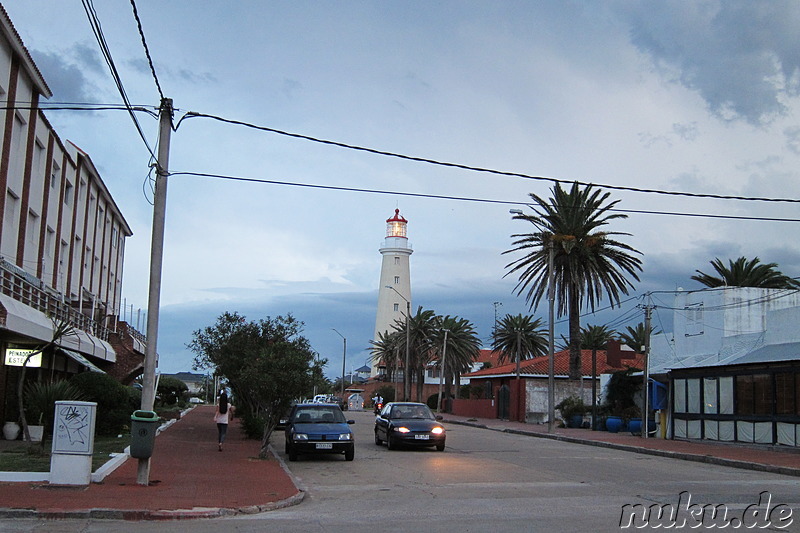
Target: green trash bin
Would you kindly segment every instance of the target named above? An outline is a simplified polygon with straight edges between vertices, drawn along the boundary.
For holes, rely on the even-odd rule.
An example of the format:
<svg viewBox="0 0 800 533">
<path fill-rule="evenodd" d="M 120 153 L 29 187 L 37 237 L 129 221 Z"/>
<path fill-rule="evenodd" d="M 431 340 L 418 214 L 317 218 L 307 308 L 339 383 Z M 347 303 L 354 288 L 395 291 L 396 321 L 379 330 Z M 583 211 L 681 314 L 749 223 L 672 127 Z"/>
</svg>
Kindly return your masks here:
<svg viewBox="0 0 800 533">
<path fill-rule="evenodd" d="M 130 456 L 139 459 L 146 459 L 152 456 L 156 433 L 159 425 L 159 418 L 156 412 L 151 411 L 137 410 L 131 416 L 131 435 Z"/>
</svg>

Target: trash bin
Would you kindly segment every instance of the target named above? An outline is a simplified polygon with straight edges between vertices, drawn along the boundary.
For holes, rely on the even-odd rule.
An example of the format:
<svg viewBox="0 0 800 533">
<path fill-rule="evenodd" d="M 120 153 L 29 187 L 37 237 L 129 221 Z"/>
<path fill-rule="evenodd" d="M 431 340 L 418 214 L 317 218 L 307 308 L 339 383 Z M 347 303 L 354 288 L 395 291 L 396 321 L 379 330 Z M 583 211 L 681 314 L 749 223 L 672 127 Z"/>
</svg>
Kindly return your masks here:
<svg viewBox="0 0 800 533">
<path fill-rule="evenodd" d="M 146 459 L 152 456 L 156 433 L 159 423 L 159 419 L 158 414 L 152 411 L 136 410 L 131 416 L 131 435 L 130 456 L 139 459 Z"/>
</svg>

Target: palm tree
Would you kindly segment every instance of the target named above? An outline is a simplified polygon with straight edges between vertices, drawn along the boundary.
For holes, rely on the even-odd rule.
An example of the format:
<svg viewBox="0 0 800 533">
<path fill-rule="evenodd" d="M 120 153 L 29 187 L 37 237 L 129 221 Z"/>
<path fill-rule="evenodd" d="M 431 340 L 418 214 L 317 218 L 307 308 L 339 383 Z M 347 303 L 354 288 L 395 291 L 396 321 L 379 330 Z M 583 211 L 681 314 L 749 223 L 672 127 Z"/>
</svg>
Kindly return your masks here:
<svg viewBox="0 0 800 533">
<path fill-rule="evenodd" d="M 558 183 L 552 188 L 553 198 L 546 200 L 532 193 L 534 215 L 516 214 L 513 219 L 526 220 L 534 225 L 534 233 L 513 235 L 513 248 L 502 253 L 525 252 L 524 256 L 506 265 L 507 275 L 518 274 L 518 282 L 515 289 L 518 295 L 524 294 L 531 308 L 535 308 L 547 293 L 549 248 L 553 249 L 554 290 L 558 300 L 558 315 L 569 317 L 570 357 L 570 379 L 580 378 L 580 312 L 584 302 L 592 311 L 605 293 L 613 306 L 620 304 L 620 295 L 626 295 L 633 286 L 628 276 L 638 281 L 637 271 L 641 271 L 641 260 L 634 255 L 641 252 L 617 240 L 617 236 L 631 234 L 599 230 L 614 220 L 628 218 L 625 214 L 612 211 L 619 201 L 608 201 L 610 195 L 590 185 L 582 190 L 576 182 L 567 192 Z"/>
<path fill-rule="evenodd" d="M 396 370 L 402 367 L 399 355 L 399 337 L 401 333 L 396 330 L 378 333 L 378 339 L 369 341 L 371 345 L 368 349 L 371 353 L 371 362 L 384 365 L 386 370 L 387 379 L 392 380 Z"/>
<path fill-rule="evenodd" d="M 604 325 L 590 325 L 582 329 L 581 336 L 581 349 L 592 349 L 592 396 L 591 400 L 592 416 L 592 429 L 597 430 L 597 398 L 596 379 L 597 374 L 596 365 L 597 350 L 606 350 L 608 341 L 613 336 L 615 332 L 609 329 Z"/>
<path fill-rule="evenodd" d="M 735 260 L 728 260 L 728 267 L 724 266 L 719 257 L 710 262 L 718 276 L 713 276 L 697 270 L 698 275 L 693 275 L 691 279 L 699 282 L 707 287 L 751 287 L 785 289 L 795 289 L 800 288 L 800 282 L 777 271 L 777 263 L 760 264 L 760 259 L 756 257 L 750 260 L 743 256 Z"/>
<path fill-rule="evenodd" d="M 502 363 L 508 360 L 518 361 L 546 355 L 548 351 L 548 334 L 540 319 L 535 319 L 529 315 L 512 315 L 508 314 L 496 323 L 495 330 L 495 335 L 492 346 L 493 351 L 500 352 L 497 362 Z"/>
<path fill-rule="evenodd" d="M 627 331 L 619 334 L 620 341 L 631 348 L 637 353 L 642 353 L 644 345 L 647 345 L 647 337 L 644 323 L 640 322 L 635 327 L 627 326 Z M 650 326 L 650 335 L 662 333 L 653 326 Z"/>
<path fill-rule="evenodd" d="M 439 361 L 444 360 L 444 368 L 439 370 L 444 374 L 445 388 L 445 398 L 450 397 L 451 391 L 451 379 L 455 389 L 454 396 L 458 398 L 458 384 L 460 380 L 460 375 L 470 369 L 472 364 L 478 358 L 481 342 L 473 324 L 468 320 L 448 315 L 443 317 L 438 317 L 438 324 L 439 328 L 435 335 L 433 342 L 439 355 Z M 447 332 L 446 356 L 441 358 L 444 349 L 445 331 Z"/>
</svg>

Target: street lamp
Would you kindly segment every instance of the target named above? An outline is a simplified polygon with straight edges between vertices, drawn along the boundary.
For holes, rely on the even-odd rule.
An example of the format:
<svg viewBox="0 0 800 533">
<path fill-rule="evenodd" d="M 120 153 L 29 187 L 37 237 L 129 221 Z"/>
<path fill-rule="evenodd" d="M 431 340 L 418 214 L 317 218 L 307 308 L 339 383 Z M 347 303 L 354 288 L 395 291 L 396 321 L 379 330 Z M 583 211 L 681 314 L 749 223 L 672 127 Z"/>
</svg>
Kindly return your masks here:
<svg viewBox="0 0 800 533">
<path fill-rule="evenodd" d="M 335 332 L 343 339 L 343 363 L 342 367 L 341 388 L 342 400 L 346 399 L 345 398 L 345 386 L 346 352 L 346 338 L 339 332 L 334 328 L 330 328 Z"/>
<path fill-rule="evenodd" d="M 406 338 L 404 372 L 404 401 L 409 401 L 410 397 L 410 368 L 409 370 L 410 359 L 410 301 L 392 286 L 386 285 L 385 287 L 392 290 L 400 296 L 406 303 L 407 308 L 406 317 Z"/>
</svg>

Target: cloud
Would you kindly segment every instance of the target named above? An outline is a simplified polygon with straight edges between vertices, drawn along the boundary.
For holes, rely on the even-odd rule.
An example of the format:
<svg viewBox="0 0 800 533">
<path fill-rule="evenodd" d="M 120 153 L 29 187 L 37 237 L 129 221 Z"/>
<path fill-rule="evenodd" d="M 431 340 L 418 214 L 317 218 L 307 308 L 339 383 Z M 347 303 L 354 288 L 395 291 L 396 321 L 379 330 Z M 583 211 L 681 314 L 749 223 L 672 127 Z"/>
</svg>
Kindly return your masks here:
<svg viewBox="0 0 800 533">
<path fill-rule="evenodd" d="M 98 98 L 98 88 L 86 76 L 85 71 L 98 72 L 101 66 L 98 54 L 84 45 L 77 43 L 63 54 L 31 50 L 31 54 L 47 82 L 53 93 L 53 100 L 63 102 L 96 102 Z"/>
<path fill-rule="evenodd" d="M 656 67 L 674 81 L 700 94 L 715 117 L 727 121 L 742 119 L 754 125 L 762 125 L 787 112 L 786 99 L 797 96 L 800 85 L 800 41 L 796 29 L 800 21 L 800 4 L 789 2 L 714 1 L 710 2 L 645 2 L 627 10 L 622 16 L 630 22 L 631 41 L 640 51 L 650 56 Z"/>
</svg>

